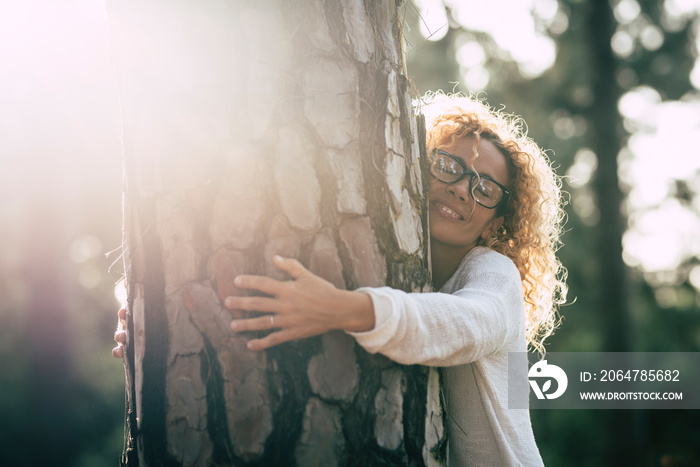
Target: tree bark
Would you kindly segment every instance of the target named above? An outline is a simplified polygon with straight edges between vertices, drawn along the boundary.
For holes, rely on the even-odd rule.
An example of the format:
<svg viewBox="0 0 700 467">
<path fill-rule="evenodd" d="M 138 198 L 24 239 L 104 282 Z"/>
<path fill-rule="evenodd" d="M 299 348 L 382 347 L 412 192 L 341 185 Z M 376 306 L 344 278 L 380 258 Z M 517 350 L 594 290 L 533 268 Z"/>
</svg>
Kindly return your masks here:
<svg viewBox="0 0 700 467">
<path fill-rule="evenodd" d="M 402 53 L 399 6 L 394 1 L 222 1 L 185 2 L 111 0 L 108 4 L 118 65 L 122 112 L 125 177 L 125 267 L 129 291 L 128 334 L 125 362 L 128 398 L 128 441 L 121 465 L 161 466 L 256 465 L 435 465 L 445 457 L 437 372 L 420 367 L 402 367 L 380 356 L 367 354 L 345 333 L 332 333 L 255 354 L 244 347 L 248 337 L 229 332 L 230 314 L 220 303 L 225 296 L 243 294 L 231 282 L 240 272 L 283 278 L 270 261 L 274 254 L 297 258 L 311 270 L 342 288 L 388 285 L 413 292 L 430 289 L 425 196 L 420 164 L 425 160 L 424 131 L 413 115 Z"/>
</svg>

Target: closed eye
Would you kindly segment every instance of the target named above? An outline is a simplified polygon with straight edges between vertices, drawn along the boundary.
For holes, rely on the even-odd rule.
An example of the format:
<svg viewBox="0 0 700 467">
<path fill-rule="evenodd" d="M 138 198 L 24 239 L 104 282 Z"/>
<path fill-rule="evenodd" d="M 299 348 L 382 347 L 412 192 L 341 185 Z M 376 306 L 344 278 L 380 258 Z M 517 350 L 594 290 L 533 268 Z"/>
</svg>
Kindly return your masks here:
<svg viewBox="0 0 700 467">
<path fill-rule="evenodd" d="M 493 182 L 487 179 L 482 178 L 476 186 L 474 191 L 482 197 L 496 201 L 499 197 L 501 191 L 499 187 Z"/>
</svg>

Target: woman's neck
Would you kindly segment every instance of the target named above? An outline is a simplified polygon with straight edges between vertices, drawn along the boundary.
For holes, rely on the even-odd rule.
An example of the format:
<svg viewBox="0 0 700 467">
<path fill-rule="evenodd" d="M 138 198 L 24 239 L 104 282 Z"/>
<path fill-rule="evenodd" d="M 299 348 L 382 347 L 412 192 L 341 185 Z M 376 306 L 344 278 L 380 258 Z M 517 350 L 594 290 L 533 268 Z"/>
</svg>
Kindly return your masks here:
<svg viewBox="0 0 700 467">
<path fill-rule="evenodd" d="M 465 248 L 457 248 L 442 244 L 438 242 L 431 242 L 431 251 L 432 281 L 434 290 L 440 290 L 450 277 L 454 274 L 462 260 L 473 247 Z"/>
</svg>

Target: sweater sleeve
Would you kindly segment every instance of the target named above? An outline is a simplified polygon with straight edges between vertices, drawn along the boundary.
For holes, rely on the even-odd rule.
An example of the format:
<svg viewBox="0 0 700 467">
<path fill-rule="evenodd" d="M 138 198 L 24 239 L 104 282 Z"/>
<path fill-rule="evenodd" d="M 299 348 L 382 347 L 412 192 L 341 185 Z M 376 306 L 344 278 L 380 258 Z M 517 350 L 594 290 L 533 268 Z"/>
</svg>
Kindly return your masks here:
<svg viewBox="0 0 700 467">
<path fill-rule="evenodd" d="M 420 364 L 432 366 L 450 366 L 470 363 L 503 348 L 512 340 L 524 335 L 524 308 L 522 290 L 519 273 L 511 261 L 503 256 L 491 251 L 489 255 L 483 255 L 456 271 L 454 293 L 408 293 L 387 287 L 379 288 L 362 288 L 358 290 L 371 296 L 375 313 L 375 327 L 370 332 L 350 333 L 369 353 L 380 353 L 401 364 Z"/>
</svg>

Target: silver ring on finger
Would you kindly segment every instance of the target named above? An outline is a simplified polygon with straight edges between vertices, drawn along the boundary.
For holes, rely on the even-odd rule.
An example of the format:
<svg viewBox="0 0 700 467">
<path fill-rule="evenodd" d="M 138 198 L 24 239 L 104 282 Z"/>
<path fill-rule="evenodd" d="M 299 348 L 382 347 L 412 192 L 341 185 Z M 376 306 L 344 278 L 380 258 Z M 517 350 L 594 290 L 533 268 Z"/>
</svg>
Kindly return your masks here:
<svg viewBox="0 0 700 467">
<path fill-rule="evenodd" d="M 269 315 L 270 321 L 270 328 L 274 328 L 275 326 L 275 319 L 274 315 Z"/>
</svg>

